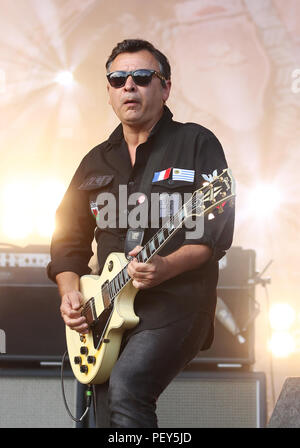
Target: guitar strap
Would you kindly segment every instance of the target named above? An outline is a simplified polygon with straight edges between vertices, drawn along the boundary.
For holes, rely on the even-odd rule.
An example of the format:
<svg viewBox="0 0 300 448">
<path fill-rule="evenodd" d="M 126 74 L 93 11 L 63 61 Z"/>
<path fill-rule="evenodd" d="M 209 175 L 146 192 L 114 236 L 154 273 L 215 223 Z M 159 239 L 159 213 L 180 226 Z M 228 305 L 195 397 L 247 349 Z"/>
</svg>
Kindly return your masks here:
<svg viewBox="0 0 300 448">
<path fill-rule="evenodd" d="M 144 216 L 149 216 L 148 214 L 151 208 L 151 198 L 152 182 L 154 169 L 159 169 L 164 156 L 168 149 L 175 139 L 177 135 L 177 126 L 174 130 L 174 122 L 172 122 L 172 126 L 169 127 L 170 131 L 166 130 L 166 133 L 162 143 L 154 146 L 147 161 L 139 186 L 138 192 L 143 193 L 148 200 L 138 206 L 142 208 L 148 206 L 148 209 Z M 137 228 L 128 228 L 125 241 L 124 252 L 128 260 L 132 258 L 127 254 L 138 245 L 143 246 L 143 241 L 146 223 L 145 226 L 141 226 Z M 171 130 L 173 130 L 173 135 L 170 136 Z"/>
</svg>

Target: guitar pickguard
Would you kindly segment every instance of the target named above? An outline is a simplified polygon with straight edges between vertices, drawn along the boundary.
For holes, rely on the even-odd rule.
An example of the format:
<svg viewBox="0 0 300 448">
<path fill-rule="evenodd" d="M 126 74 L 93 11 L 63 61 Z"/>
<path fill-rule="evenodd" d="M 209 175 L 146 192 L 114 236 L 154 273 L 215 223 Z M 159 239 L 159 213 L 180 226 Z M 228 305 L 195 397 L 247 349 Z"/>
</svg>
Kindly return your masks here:
<svg viewBox="0 0 300 448">
<path fill-rule="evenodd" d="M 101 314 L 98 317 L 90 326 L 90 329 L 92 333 L 93 338 L 94 350 L 99 349 L 100 344 L 106 328 L 109 323 L 111 315 L 113 310 L 113 306 L 111 304 L 109 307 L 105 308 Z"/>
</svg>

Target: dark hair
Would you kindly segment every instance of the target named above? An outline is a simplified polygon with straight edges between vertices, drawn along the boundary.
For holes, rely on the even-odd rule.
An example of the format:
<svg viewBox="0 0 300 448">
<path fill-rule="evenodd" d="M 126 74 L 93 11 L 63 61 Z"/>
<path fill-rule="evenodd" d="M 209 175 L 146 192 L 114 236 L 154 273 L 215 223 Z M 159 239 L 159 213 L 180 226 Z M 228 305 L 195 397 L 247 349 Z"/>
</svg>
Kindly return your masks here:
<svg viewBox="0 0 300 448">
<path fill-rule="evenodd" d="M 108 72 L 110 67 L 110 66 L 113 61 L 119 54 L 127 52 L 134 53 L 142 50 L 146 50 L 150 52 L 155 57 L 159 64 L 161 72 L 168 81 L 171 77 L 171 70 L 169 62 L 166 56 L 152 45 L 151 43 L 145 40 L 139 39 L 126 39 L 116 45 L 108 59 L 106 63 L 106 68 Z"/>
</svg>

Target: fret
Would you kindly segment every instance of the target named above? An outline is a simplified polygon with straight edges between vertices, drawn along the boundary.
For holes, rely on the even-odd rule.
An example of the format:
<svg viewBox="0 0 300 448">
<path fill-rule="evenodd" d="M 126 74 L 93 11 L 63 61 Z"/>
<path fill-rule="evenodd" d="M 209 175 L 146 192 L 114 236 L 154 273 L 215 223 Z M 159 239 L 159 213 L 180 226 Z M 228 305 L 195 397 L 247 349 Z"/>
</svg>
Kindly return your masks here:
<svg viewBox="0 0 300 448">
<path fill-rule="evenodd" d="M 143 250 L 142 250 L 138 253 L 136 257 L 139 263 L 140 262 L 145 262 L 145 261 L 147 258 L 145 254 L 144 248 Z"/>
<path fill-rule="evenodd" d="M 119 279 L 117 275 L 113 280 L 115 282 L 116 292 L 117 293 L 118 293 L 120 289 L 121 289 L 119 283 Z"/>
<path fill-rule="evenodd" d="M 179 215 L 177 215 L 173 217 L 172 222 L 175 228 L 177 228 L 181 223 L 181 219 L 177 216 Z"/>
<path fill-rule="evenodd" d="M 113 296 L 117 295 L 116 294 L 114 281 L 113 280 L 110 282 Z"/>
<path fill-rule="evenodd" d="M 168 238 L 169 234 L 169 229 L 166 227 L 164 227 L 163 230 L 164 235 L 164 239 Z"/>
<path fill-rule="evenodd" d="M 140 261 L 145 262 L 146 262 L 148 258 L 147 256 L 147 252 L 145 247 L 144 247 L 141 252 L 140 255 L 141 253 L 142 260 Z"/>
<path fill-rule="evenodd" d="M 125 281 L 123 275 L 123 270 L 121 270 L 118 275 L 120 286 L 123 287 L 125 283 Z"/>
<path fill-rule="evenodd" d="M 183 221 L 186 216 L 184 208 L 182 208 L 177 214 L 177 216 L 179 220 L 179 221 Z"/>
<path fill-rule="evenodd" d="M 152 255 L 156 250 L 153 238 L 149 241 L 149 247 Z"/>
<path fill-rule="evenodd" d="M 150 249 L 148 245 L 146 245 L 145 248 L 146 253 L 147 257 L 148 260 L 151 256 L 151 254 Z"/>
<path fill-rule="evenodd" d="M 157 234 L 158 242 L 160 246 L 164 241 L 165 240 L 163 230 L 162 228 Z"/>
<path fill-rule="evenodd" d="M 123 267 L 123 274 L 125 281 L 126 282 L 130 280 L 130 277 L 127 271 L 127 265 L 124 269 Z"/>
<path fill-rule="evenodd" d="M 160 246 L 159 242 L 158 241 L 156 233 L 153 237 L 153 243 L 156 251 L 157 250 L 158 250 Z"/>
<path fill-rule="evenodd" d="M 108 284 L 109 294 L 111 299 L 113 297 L 112 284 L 110 281 Z"/>
<path fill-rule="evenodd" d="M 167 229 L 168 231 L 168 235 L 169 235 L 174 231 L 175 227 L 174 222 L 170 220 L 170 222 L 169 220 L 167 224 L 166 222 Z"/>
</svg>

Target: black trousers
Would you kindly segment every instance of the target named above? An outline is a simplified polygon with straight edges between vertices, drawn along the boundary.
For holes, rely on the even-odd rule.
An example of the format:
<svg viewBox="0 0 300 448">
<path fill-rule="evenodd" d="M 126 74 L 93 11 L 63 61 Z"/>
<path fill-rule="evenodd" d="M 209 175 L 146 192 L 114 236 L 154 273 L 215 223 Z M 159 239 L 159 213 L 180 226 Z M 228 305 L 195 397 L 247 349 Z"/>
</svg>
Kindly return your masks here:
<svg viewBox="0 0 300 448">
<path fill-rule="evenodd" d="M 199 350 L 203 348 L 212 337 L 212 321 L 210 316 L 204 313 L 199 313 L 196 317 L 183 319 L 163 328 L 153 329 L 126 335 L 120 356 L 112 371 L 109 381 L 103 384 L 94 386 L 94 401 L 96 417 L 95 426 L 99 428 L 158 428 L 158 423 L 156 413 L 156 401 L 162 392 L 179 372 L 195 357 Z"/>
</svg>

